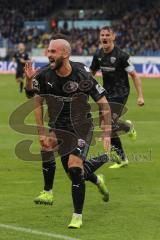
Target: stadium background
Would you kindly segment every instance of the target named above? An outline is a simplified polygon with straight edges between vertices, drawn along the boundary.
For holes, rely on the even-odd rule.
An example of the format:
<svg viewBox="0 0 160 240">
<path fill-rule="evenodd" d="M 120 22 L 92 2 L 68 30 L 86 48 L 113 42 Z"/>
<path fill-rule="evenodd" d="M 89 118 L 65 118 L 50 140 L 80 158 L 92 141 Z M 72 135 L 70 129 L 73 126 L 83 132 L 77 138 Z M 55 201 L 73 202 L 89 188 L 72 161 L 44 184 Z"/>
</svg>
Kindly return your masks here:
<svg viewBox="0 0 160 240">
<path fill-rule="evenodd" d="M 19 1 L 1 0 L 0 5 L 0 94 L 1 106 L 0 110 L 1 138 L 0 181 L 0 239 L 8 239 L 12 240 L 27 239 L 31 240 L 42 239 L 67 239 L 67 237 L 85 240 L 113 240 L 117 239 L 130 240 L 160 240 L 159 220 L 160 204 L 159 198 L 160 194 L 160 179 L 159 146 L 160 138 L 158 133 L 160 128 L 159 100 L 160 78 L 160 1 L 140 0 L 115 1 L 105 0 L 93 1 L 83 0 L 79 1 L 73 0 L 52 0 L 40 1 L 23 0 Z M 12 112 L 20 105 L 26 101 L 24 94 L 19 95 L 13 75 L 15 68 L 12 58 L 14 52 L 19 42 L 24 42 L 29 53 L 36 65 L 43 65 L 47 61 L 46 50 L 50 36 L 55 32 L 60 32 L 68 35 L 72 44 L 72 56 L 74 60 L 82 61 L 89 65 L 91 60 L 91 56 L 99 45 L 98 36 L 99 28 L 104 25 L 112 25 L 117 33 L 117 44 L 123 49 L 131 54 L 137 70 L 143 77 L 142 82 L 144 91 L 145 105 L 143 109 L 137 108 L 135 93 L 132 89 L 128 104 L 128 111 L 124 117 L 134 121 L 138 134 L 138 139 L 134 144 L 128 141 L 127 136 L 123 136 L 123 141 L 131 163 L 128 168 L 116 171 L 110 170 L 105 165 L 100 171 L 106 176 L 111 195 L 111 200 L 107 205 L 103 202 L 93 186 L 87 183 L 87 192 L 84 215 L 84 227 L 78 231 L 71 231 L 66 228 L 71 212 L 70 184 L 58 160 L 55 184 L 55 203 L 52 207 L 38 206 L 33 205 L 33 199 L 41 189 L 42 183 L 40 162 L 25 162 L 18 159 L 15 154 L 15 147 L 18 142 L 24 139 L 33 139 L 32 151 L 37 152 L 38 148 L 37 137 L 18 133 L 9 127 L 9 118 Z M 90 154 L 95 155 L 103 150 L 100 141 L 95 146 L 91 147 Z M 27 123 L 34 124 L 34 118 L 32 114 L 26 119 Z M 44 233 L 51 233 L 50 236 Z M 36 230 L 36 233 L 31 230 Z"/>
</svg>

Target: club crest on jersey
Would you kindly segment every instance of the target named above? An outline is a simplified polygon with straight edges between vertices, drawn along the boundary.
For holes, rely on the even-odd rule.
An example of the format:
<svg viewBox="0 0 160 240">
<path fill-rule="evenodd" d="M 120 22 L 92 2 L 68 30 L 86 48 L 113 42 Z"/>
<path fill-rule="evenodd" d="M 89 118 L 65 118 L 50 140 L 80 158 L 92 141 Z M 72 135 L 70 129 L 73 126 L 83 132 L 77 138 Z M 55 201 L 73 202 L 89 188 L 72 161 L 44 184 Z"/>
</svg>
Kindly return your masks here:
<svg viewBox="0 0 160 240">
<path fill-rule="evenodd" d="M 110 59 L 111 63 L 115 63 L 116 59 L 115 57 L 111 57 Z"/>
</svg>

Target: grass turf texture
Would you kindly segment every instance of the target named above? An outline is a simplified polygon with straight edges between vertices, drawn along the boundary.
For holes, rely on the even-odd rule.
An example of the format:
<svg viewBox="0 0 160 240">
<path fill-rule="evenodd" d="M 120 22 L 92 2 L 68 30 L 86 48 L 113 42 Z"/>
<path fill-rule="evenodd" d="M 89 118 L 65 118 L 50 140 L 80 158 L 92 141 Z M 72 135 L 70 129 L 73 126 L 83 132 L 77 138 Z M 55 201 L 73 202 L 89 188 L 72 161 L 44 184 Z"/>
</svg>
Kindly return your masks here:
<svg viewBox="0 0 160 240">
<path fill-rule="evenodd" d="M 106 175 L 108 187 L 110 191 L 110 203 L 104 203 L 95 186 L 87 182 L 86 195 L 83 218 L 83 227 L 79 230 L 66 229 L 70 221 L 72 212 L 72 207 L 70 189 L 70 183 L 62 168 L 59 159 L 57 159 L 57 169 L 55 178 L 54 193 L 54 197 L 55 201 L 53 206 L 39 206 L 34 205 L 33 200 L 42 189 L 43 184 L 41 172 L 41 162 L 28 162 L 20 160 L 15 156 L 14 149 L 18 141 L 25 139 L 34 139 L 32 150 L 38 151 L 37 137 L 29 136 L 14 132 L 9 126 L 8 121 L 10 115 L 17 106 L 26 100 L 24 94 L 19 94 L 17 86 L 12 75 L 0 75 L 0 126 L 1 137 L 0 144 L 1 153 L 0 164 L 0 224 L 6 224 L 19 227 L 23 227 L 56 234 L 64 235 L 83 240 L 151 240 L 160 240 L 160 230 L 159 226 L 160 218 L 160 174 L 159 147 L 160 137 L 158 133 L 160 128 L 160 116 L 159 111 L 160 101 L 159 97 L 160 81 L 157 79 L 143 79 L 143 85 L 145 100 L 145 105 L 142 109 L 136 105 L 136 101 L 135 92 L 132 85 L 130 97 L 127 105 L 129 109 L 124 118 L 133 120 L 138 134 L 137 141 L 134 143 L 129 140 L 127 136 L 122 137 L 125 149 L 128 154 L 130 161 L 129 167 L 117 170 L 109 169 L 107 165 L 103 166 L 98 172 Z M 0 239 L 19 240 L 51 239 L 51 237 L 35 235 L 2 228 L 0 228 Z M 102 152 L 102 146 L 99 141 L 96 146 L 90 148 L 90 154 L 95 155 Z M 31 116 L 28 121 L 32 122 L 33 117 Z"/>
</svg>

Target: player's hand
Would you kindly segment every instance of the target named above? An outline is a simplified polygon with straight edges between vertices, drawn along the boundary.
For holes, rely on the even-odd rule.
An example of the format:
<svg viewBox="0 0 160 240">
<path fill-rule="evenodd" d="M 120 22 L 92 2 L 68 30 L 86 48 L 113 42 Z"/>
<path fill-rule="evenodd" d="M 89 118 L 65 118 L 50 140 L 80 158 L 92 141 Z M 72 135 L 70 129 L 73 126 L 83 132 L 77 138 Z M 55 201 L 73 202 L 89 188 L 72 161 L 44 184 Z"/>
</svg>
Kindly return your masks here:
<svg viewBox="0 0 160 240">
<path fill-rule="evenodd" d="M 107 136 L 105 137 L 103 137 L 103 143 L 104 149 L 106 152 L 110 152 L 111 146 L 111 138 Z"/>
<path fill-rule="evenodd" d="M 44 148 L 48 150 L 49 149 L 58 149 L 58 147 L 57 138 L 56 138 L 54 133 L 50 132 L 52 133 L 48 133 L 50 134 L 48 135 L 47 136 L 43 134 L 44 135 L 39 135 L 39 140 L 42 148 L 44 149 Z"/>
<path fill-rule="evenodd" d="M 28 80 L 32 80 L 32 79 L 39 69 L 40 68 L 35 69 L 33 68 L 32 63 L 31 61 L 27 61 L 24 68 L 25 75 L 27 79 Z"/>
<path fill-rule="evenodd" d="M 39 137 L 39 141 L 42 148 L 46 148 L 50 147 L 48 139 L 48 137 L 44 135 L 40 135 Z"/>
<path fill-rule="evenodd" d="M 143 106 L 144 104 L 144 99 L 141 95 L 141 97 L 138 97 L 137 102 L 138 107 L 139 106 Z"/>
</svg>

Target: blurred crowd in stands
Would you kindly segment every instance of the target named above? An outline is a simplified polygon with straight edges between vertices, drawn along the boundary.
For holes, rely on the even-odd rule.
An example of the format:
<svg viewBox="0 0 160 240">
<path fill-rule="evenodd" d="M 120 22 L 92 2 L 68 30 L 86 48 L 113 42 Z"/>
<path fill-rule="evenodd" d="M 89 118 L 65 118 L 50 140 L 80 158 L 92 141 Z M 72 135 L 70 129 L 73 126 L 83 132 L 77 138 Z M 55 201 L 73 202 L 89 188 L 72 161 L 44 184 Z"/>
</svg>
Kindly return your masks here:
<svg viewBox="0 0 160 240">
<path fill-rule="evenodd" d="M 160 57 L 160 8 L 156 8 L 158 9 L 151 9 L 145 12 L 139 11 L 138 11 L 125 15 L 122 20 L 116 23 L 114 27 L 117 34 L 117 44 L 123 49 L 124 49 L 129 52 L 133 55 L 159 55 Z"/>
<path fill-rule="evenodd" d="M 26 4 L 22 4 L 20 10 L 18 7 L 18 0 L 14 2 L 14 10 L 9 8 L 10 5 L 4 7 L 4 1 L 6 5 L 9 1 L 1 0 L 0 5 L 1 12 L 0 21 L 0 42 L 5 41 L 9 49 L 13 49 L 13 48 L 17 43 L 22 42 L 26 44 L 28 52 L 33 48 L 47 48 L 49 40 L 51 36 L 54 32 L 58 32 L 66 34 L 69 38 L 71 42 L 72 46 L 72 54 L 77 55 L 92 55 L 95 51 L 99 45 L 99 29 L 89 28 L 85 28 L 81 30 L 77 28 L 73 28 L 69 31 L 67 21 L 62 28 L 55 28 L 48 31 L 44 31 L 37 28 L 27 29 L 24 26 L 24 21 L 28 20 L 39 19 L 45 17 L 46 11 L 51 17 L 51 8 L 53 11 L 53 1 L 46 0 L 44 4 L 38 4 L 36 1 L 34 4 L 35 8 L 32 8 L 29 4 L 30 0 L 26 1 L 22 0 Z M 160 56 L 160 8 L 148 8 L 144 11 L 145 10 L 136 10 L 124 13 L 124 16 L 112 21 L 113 23 L 113 28 L 117 35 L 117 43 L 120 47 L 128 52 L 132 55 L 149 55 Z M 65 1 L 59 1 L 61 4 Z M 37 11 L 34 9 L 38 9 Z"/>
</svg>

